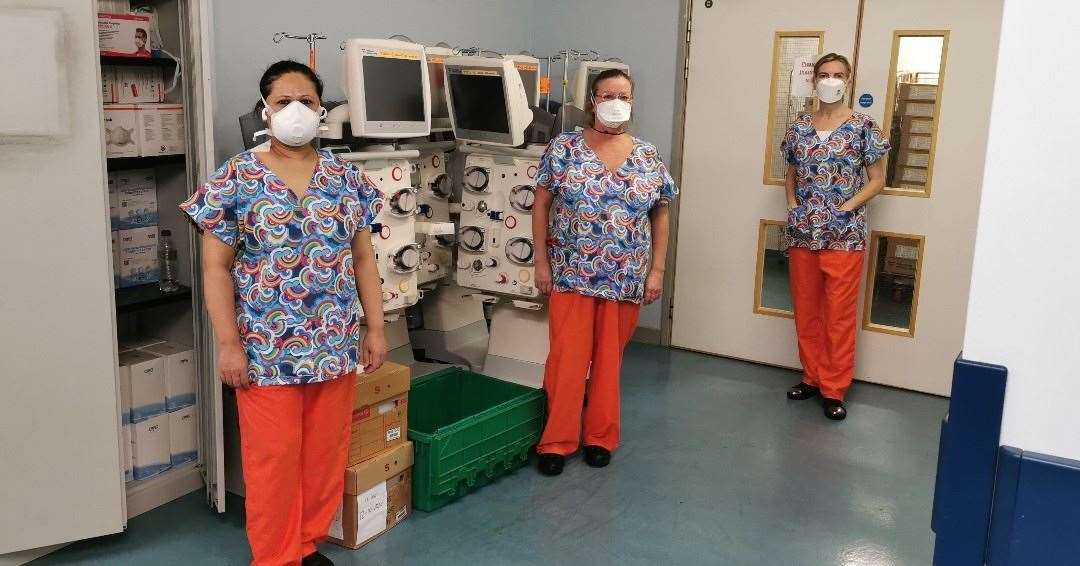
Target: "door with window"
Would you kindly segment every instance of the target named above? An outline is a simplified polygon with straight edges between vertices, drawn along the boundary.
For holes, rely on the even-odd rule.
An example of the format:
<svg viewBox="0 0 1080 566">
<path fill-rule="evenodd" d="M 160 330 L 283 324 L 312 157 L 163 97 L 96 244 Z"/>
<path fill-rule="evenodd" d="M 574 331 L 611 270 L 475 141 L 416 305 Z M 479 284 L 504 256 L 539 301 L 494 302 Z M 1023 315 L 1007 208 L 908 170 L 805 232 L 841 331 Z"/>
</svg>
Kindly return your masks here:
<svg viewBox="0 0 1080 566">
<path fill-rule="evenodd" d="M 778 1 L 754 4 L 693 0 L 681 199 L 671 340 L 676 347 L 785 367 L 799 368 L 787 271 L 786 210 L 783 182 L 786 165 L 779 152 L 780 140 L 797 113 L 814 109 L 815 101 L 797 79 L 819 54 L 837 51 L 855 64 L 848 99 L 855 111 L 870 115 L 890 138 L 893 147 L 885 162 L 887 189 L 869 205 L 870 234 L 860 306 L 856 378 L 941 395 L 949 394 L 951 366 L 962 345 L 1001 14 L 1001 2 L 915 0 L 899 4 L 876 0 L 835 0 L 813 3 Z"/>
</svg>

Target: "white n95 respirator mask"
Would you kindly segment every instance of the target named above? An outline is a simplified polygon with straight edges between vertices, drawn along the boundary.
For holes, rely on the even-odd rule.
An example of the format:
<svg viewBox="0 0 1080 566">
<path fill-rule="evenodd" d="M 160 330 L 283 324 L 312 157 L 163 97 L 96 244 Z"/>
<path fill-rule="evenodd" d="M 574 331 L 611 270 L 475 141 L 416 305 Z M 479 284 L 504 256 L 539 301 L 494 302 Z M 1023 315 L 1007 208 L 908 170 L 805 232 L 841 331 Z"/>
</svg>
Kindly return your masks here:
<svg viewBox="0 0 1080 566">
<path fill-rule="evenodd" d="M 844 80 L 829 77 L 818 81 L 816 88 L 817 95 L 819 100 L 824 103 L 834 103 L 840 101 L 844 96 L 846 85 Z"/>
<path fill-rule="evenodd" d="M 617 99 L 605 101 L 595 105 L 595 114 L 597 119 L 605 126 L 611 128 L 616 128 L 620 127 L 630 120 L 632 107 L 630 103 Z"/>
<path fill-rule="evenodd" d="M 299 101 L 294 100 L 281 110 L 271 113 L 267 104 L 262 113 L 264 120 L 271 117 L 269 131 L 274 138 L 289 146 L 298 147 L 311 142 L 317 134 L 320 123 L 327 113 L 324 107 L 318 114 Z"/>
</svg>

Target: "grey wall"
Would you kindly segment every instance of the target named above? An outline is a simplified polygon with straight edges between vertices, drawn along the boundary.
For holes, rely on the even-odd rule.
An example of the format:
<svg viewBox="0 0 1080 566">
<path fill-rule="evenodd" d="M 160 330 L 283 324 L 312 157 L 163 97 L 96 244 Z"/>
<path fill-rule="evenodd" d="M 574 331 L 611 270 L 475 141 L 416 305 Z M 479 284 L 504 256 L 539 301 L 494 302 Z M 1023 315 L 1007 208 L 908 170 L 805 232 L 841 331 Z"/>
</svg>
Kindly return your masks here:
<svg viewBox="0 0 1080 566">
<path fill-rule="evenodd" d="M 637 86 L 635 97 L 635 134 L 657 145 L 666 160 L 670 159 L 677 58 L 679 0 L 338 0 L 310 3 L 245 0 L 216 0 L 214 4 L 215 102 L 215 148 L 219 162 L 243 150 L 237 118 L 258 100 L 258 80 L 266 66 L 279 59 L 292 58 L 306 63 L 307 47 L 303 41 L 288 40 L 274 45 L 272 35 L 280 31 L 301 34 L 320 31 L 329 37 L 320 44 L 318 70 L 327 84 L 326 98 L 342 99 L 339 83 L 340 41 L 352 37 L 387 37 L 397 32 L 425 45 L 444 41 L 452 45 L 479 46 L 505 53 L 516 53 L 525 49 L 541 57 L 568 48 L 597 50 L 605 57 L 617 57 L 629 64 Z M 641 327 L 660 328 L 660 302 L 643 309 Z M 553 89 L 561 93 L 558 80 L 553 80 Z"/>
<path fill-rule="evenodd" d="M 277 60 L 288 58 L 307 63 L 307 44 L 298 40 L 286 40 L 279 44 L 272 43 L 272 34 L 283 31 L 298 34 L 321 32 L 329 38 L 319 43 L 318 70 L 326 85 L 325 98 L 343 99 L 339 76 L 340 52 L 337 47 L 343 39 L 361 37 L 383 38 L 403 33 L 419 43 L 434 44 L 442 41 L 455 46 L 479 46 L 504 52 L 516 52 L 530 47 L 534 33 L 530 20 L 534 1 L 529 0 L 331 0 L 316 2 L 288 2 L 257 0 L 218 0 L 213 2 L 214 16 L 215 98 L 214 113 L 216 154 L 220 162 L 243 150 L 237 116 L 250 110 L 259 97 L 258 81 L 266 67 Z"/>
<path fill-rule="evenodd" d="M 567 48 L 598 51 L 604 58 L 617 57 L 629 65 L 636 85 L 634 109 L 634 129 L 637 136 L 655 144 L 666 160 L 670 162 L 677 60 L 678 25 L 680 0 L 537 0 L 533 6 L 533 20 L 537 23 L 532 52 L 539 54 L 552 54 Z M 642 309 L 640 326 L 659 330 L 661 323 L 661 303 L 657 302 Z M 561 73 L 552 83 L 553 99 L 561 97 Z"/>
</svg>

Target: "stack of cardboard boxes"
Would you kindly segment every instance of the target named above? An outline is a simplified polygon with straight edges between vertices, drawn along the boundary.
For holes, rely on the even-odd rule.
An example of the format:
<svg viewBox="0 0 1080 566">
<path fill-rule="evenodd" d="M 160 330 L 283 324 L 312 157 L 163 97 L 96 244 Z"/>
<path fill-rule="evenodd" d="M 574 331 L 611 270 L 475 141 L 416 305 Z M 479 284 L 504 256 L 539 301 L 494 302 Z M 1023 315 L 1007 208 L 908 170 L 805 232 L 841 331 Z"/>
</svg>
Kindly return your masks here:
<svg viewBox="0 0 1080 566">
<path fill-rule="evenodd" d="M 104 118 L 106 134 L 106 156 L 110 158 L 129 157 L 145 157 L 184 154 L 184 114 L 182 105 L 165 103 L 165 85 L 161 68 L 156 66 L 102 66 L 102 91 L 104 103 Z"/>
<path fill-rule="evenodd" d="M 410 371 L 408 367 L 388 362 L 376 372 L 358 375 L 355 389 L 344 498 L 329 531 L 330 541 L 348 548 L 360 548 L 405 519 L 411 510 L 413 446 L 407 439 L 408 392 L 410 385 Z"/>
<path fill-rule="evenodd" d="M 197 424 L 194 361 L 192 348 L 153 339 L 146 339 L 122 345 L 119 356 L 121 392 L 121 418 L 127 451 L 125 455 L 125 478 L 130 481 L 146 479 L 171 468 L 197 459 Z"/>
<path fill-rule="evenodd" d="M 153 168 L 112 172 L 108 176 L 108 184 L 112 225 L 114 280 L 116 287 L 120 288 L 156 282 L 159 278 L 160 270 L 158 256 L 158 224 L 159 220 L 156 177 Z"/>
<path fill-rule="evenodd" d="M 901 188 L 924 190 L 929 178 L 930 154 L 933 132 L 933 124 L 938 96 L 938 85 L 901 82 L 898 90 L 900 102 L 901 123 L 900 144 L 894 182 Z"/>
</svg>

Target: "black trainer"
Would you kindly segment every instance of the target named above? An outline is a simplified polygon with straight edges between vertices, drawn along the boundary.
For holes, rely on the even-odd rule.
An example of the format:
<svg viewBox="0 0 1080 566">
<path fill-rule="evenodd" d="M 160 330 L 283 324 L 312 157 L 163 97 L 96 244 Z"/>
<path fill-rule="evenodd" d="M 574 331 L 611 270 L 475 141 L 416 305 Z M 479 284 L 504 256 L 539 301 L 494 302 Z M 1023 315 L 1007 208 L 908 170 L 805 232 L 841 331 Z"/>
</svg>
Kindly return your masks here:
<svg viewBox="0 0 1080 566">
<path fill-rule="evenodd" d="M 787 398 L 793 400 L 804 400 L 816 397 L 819 393 L 819 388 L 805 383 L 806 382 L 801 382 L 787 390 Z"/>
<path fill-rule="evenodd" d="M 611 452 L 604 448 L 597 446 L 584 446 L 584 458 L 586 462 L 590 467 L 599 468 L 605 467 L 610 464 L 611 458 Z"/>
<path fill-rule="evenodd" d="M 824 398 L 823 403 L 824 413 L 827 418 L 838 421 L 846 419 L 847 412 L 842 401 L 828 398 Z"/>
<path fill-rule="evenodd" d="M 334 563 L 329 558 L 317 551 L 304 557 L 302 561 L 302 566 L 334 566 Z"/>
<path fill-rule="evenodd" d="M 565 463 L 565 457 L 557 454 L 540 454 L 538 461 L 538 469 L 540 473 L 546 476 L 556 476 L 562 473 Z"/>
</svg>

